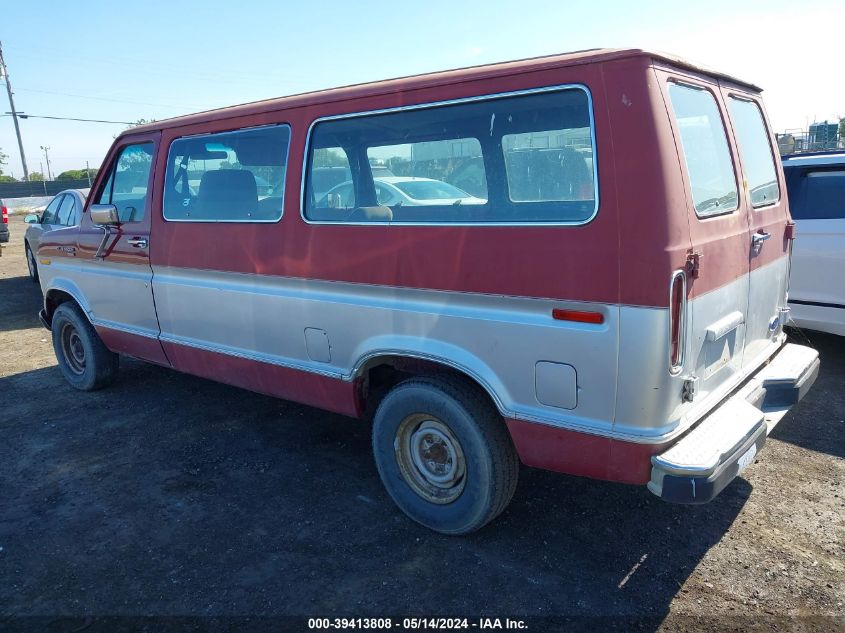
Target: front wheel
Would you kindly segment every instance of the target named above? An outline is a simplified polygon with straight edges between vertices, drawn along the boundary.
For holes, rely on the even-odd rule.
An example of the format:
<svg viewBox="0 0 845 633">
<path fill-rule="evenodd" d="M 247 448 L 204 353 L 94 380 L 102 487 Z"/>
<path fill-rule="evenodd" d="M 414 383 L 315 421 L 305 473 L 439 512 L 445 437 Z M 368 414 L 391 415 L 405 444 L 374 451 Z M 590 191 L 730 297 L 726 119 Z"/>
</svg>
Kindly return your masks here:
<svg viewBox="0 0 845 633">
<path fill-rule="evenodd" d="M 378 407 L 373 426 L 373 450 L 379 474 L 392 499 L 408 516 L 426 527 L 445 534 L 465 534 L 479 529 L 499 515 L 509 503 L 517 486 L 519 463 L 515 450 L 501 417 L 480 388 L 459 379 L 415 378 L 401 383 L 391 390 Z"/>
<path fill-rule="evenodd" d="M 25 255 L 30 279 L 34 282 L 37 282 L 39 278 L 37 264 L 31 249 L 28 243 L 25 246 Z"/>
<path fill-rule="evenodd" d="M 51 325 L 53 345 L 59 367 L 65 378 L 74 388 L 84 391 L 96 390 L 113 382 L 117 375 L 119 360 L 118 355 L 107 349 L 89 321 L 75 304 L 67 302 L 60 305 L 53 314 Z"/>
</svg>

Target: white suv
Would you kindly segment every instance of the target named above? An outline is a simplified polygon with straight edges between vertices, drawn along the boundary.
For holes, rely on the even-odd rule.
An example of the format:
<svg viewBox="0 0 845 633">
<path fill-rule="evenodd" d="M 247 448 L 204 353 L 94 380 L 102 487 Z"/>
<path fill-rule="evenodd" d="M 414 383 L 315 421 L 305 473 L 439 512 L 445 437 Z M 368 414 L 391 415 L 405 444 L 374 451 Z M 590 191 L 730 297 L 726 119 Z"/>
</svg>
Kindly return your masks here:
<svg viewBox="0 0 845 633">
<path fill-rule="evenodd" d="M 791 215 L 796 224 L 797 238 L 794 243 L 790 281 L 789 298 L 792 318 L 797 326 L 845 336 L 845 151 L 783 156 L 783 165 L 786 178 Z"/>
</svg>

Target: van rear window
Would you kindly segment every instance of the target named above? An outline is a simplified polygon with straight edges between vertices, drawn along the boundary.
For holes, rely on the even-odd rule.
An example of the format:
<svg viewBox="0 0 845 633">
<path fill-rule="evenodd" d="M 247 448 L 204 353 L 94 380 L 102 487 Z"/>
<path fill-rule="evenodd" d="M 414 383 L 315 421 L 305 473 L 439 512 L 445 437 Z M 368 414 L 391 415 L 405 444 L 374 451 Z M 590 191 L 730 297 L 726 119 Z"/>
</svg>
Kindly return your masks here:
<svg viewBox="0 0 845 633">
<path fill-rule="evenodd" d="M 729 100 L 731 118 L 738 137 L 740 154 L 746 181 L 747 181 L 753 207 L 758 208 L 775 203 L 780 198 L 772 149 L 761 111 L 756 103 L 743 99 L 732 97 Z"/>
<path fill-rule="evenodd" d="M 227 132 L 179 138 L 172 142 L 169 148 L 163 206 L 165 220 L 174 221 L 207 222 L 276 222 L 282 217 L 285 178 L 291 129 L 286 124 Z"/>
<path fill-rule="evenodd" d="M 723 122 L 713 95 L 705 89 L 674 83 L 669 84 L 669 92 L 677 124 L 680 132 L 682 149 L 687 169 L 694 207 L 698 217 L 707 217 L 730 212 L 738 208 L 738 193 L 735 174 Z"/>
<path fill-rule="evenodd" d="M 303 203 L 304 217 L 311 221 L 349 223 L 585 223 L 595 215 L 598 205 L 591 104 L 586 88 L 576 87 L 421 106 L 393 111 L 332 118 L 316 122 L 311 131 Z"/>
</svg>

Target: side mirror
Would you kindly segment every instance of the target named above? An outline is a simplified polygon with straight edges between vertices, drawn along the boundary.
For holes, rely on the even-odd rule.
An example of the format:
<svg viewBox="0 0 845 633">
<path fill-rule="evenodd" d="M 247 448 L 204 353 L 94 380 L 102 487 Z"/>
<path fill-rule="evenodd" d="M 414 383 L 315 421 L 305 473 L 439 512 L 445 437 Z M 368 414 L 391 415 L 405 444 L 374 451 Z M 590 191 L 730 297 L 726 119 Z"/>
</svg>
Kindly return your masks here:
<svg viewBox="0 0 845 633">
<path fill-rule="evenodd" d="M 37 224 L 41 221 L 40 220 L 39 216 L 36 214 L 29 214 L 24 217 L 24 222 L 28 224 Z"/>
<path fill-rule="evenodd" d="M 107 204 L 93 204 L 89 207 L 92 223 L 98 226 L 104 227 L 107 226 L 116 226 L 120 224 L 118 212 L 115 205 Z"/>
</svg>

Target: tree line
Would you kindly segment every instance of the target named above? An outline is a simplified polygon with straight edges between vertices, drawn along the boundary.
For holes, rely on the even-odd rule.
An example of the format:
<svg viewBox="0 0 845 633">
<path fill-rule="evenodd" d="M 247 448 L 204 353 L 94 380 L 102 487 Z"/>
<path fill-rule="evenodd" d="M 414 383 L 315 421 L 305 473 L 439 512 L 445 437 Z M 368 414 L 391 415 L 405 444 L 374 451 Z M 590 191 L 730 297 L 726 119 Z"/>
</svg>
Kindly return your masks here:
<svg viewBox="0 0 845 633">
<path fill-rule="evenodd" d="M 89 177 L 93 180 L 98 172 L 98 168 L 82 169 L 69 170 L 62 172 L 55 177 L 55 180 L 83 180 Z M 7 182 L 19 182 L 19 180 L 11 176 L 5 174 L 3 169 L 7 162 L 8 156 L 0 148 L 0 183 Z M 47 180 L 41 172 L 30 172 L 29 177 L 29 181 L 42 181 Z"/>
</svg>

